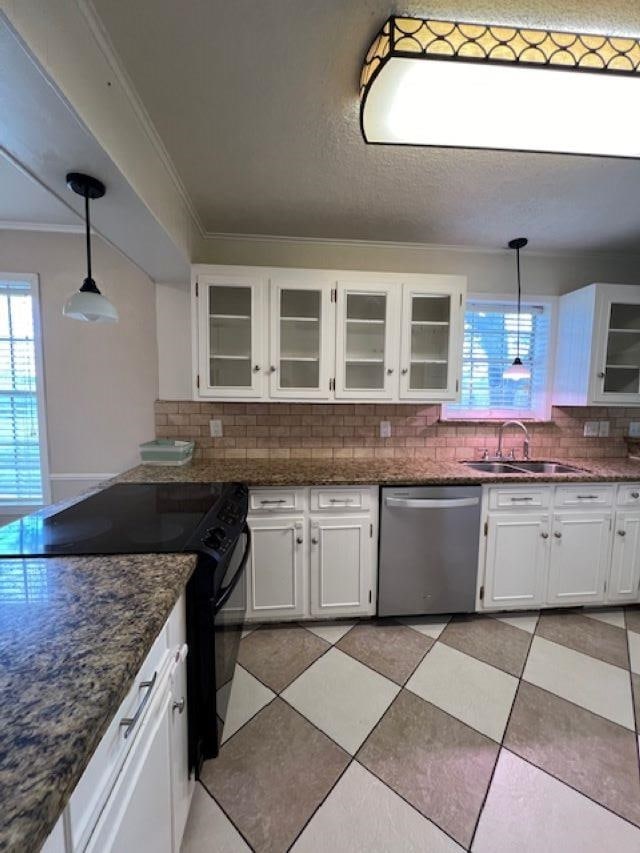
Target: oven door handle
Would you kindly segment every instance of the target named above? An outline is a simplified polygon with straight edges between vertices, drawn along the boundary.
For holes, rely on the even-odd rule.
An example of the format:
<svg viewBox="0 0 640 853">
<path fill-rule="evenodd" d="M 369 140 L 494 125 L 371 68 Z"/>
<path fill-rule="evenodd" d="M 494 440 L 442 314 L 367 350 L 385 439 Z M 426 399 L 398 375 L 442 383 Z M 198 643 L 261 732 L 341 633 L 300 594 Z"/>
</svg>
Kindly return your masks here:
<svg viewBox="0 0 640 853">
<path fill-rule="evenodd" d="M 431 508 L 448 509 L 479 505 L 480 499 L 476 497 L 455 498 L 447 499 L 428 499 L 386 497 L 385 502 L 387 507 L 420 509 L 421 508 Z"/>
<path fill-rule="evenodd" d="M 246 535 L 246 546 L 240 563 L 237 569 L 229 583 L 221 588 L 214 603 L 214 614 L 217 614 L 227 602 L 238 582 L 246 566 L 249 557 L 251 546 L 251 533 L 248 524 L 245 522 L 242 532 Z"/>
</svg>

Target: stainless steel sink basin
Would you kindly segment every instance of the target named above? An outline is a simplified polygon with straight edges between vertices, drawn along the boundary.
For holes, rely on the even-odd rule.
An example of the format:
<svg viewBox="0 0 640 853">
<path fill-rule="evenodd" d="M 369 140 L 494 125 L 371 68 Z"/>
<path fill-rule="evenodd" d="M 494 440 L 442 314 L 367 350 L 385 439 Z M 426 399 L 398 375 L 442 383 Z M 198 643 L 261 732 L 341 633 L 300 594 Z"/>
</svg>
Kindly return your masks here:
<svg viewBox="0 0 640 853">
<path fill-rule="evenodd" d="M 515 460 L 511 462 L 499 461 L 481 461 L 465 462 L 466 465 L 474 470 L 487 473 L 506 474 L 539 473 L 550 474 L 577 473 L 584 473 L 583 469 L 572 466 L 554 462 L 542 461 Z"/>
<path fill-rule="evenodd" d="M 511 464 L 498 461 L 479 461 L 475 462 L 466 462 L 466 466 L 481 472 L 512 474 L 521 474 L 523 471 Z"/>
</svg>

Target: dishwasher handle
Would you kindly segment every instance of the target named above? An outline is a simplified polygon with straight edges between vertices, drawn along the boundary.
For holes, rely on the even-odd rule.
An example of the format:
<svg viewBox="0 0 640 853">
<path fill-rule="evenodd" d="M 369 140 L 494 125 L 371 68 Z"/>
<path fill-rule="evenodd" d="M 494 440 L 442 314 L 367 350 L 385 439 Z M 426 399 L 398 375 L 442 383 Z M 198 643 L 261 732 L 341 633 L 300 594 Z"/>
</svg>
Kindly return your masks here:
<svg viewBox="0 0 640 853">
<path fill-rule="evenodd" d="M 385 502 L 388 507 L 419 509 L 423 508 L 428 509 L 432 508 L 447 509 L 474 506 L 480 503 L 480 497 L 472 497 L 445 499 L 430 499 L 386 497 Z"/>
</svg>

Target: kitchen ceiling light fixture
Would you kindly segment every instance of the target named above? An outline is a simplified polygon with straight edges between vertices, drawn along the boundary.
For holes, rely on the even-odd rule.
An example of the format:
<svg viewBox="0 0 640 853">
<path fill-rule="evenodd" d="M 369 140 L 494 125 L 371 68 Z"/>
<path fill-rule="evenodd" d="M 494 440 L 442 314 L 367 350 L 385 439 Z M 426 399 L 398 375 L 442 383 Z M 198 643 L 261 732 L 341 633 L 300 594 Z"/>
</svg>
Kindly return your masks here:
<svg viewBox="0 0 640 853">
<path fill-rule="evenodd" d="M 513 362 L 503 373 L 503 378 L 515 380 L 529 379 L 531 375 L 530 369 L 524 365 L 520 357 L 520 335 L 521 313 L 521 285 L 520 262 L 520 250 L 528 244 L 528 239 L 523 237 L 512 239 L 508 244 L 509 248 L 515 250 L 516 256 L 517 282 L 517 335 L 516 356 Z"/>
<path fill-rule="evenodd" d="M 118 321 L 118 313 L 114 305 L 101 293 L 92 277 L 89 199 L 98 199 L 105 195 L 105 186 L 97 179 L 81 173 L 72 172 L 67 174 L 66 179 L 68 187 L 78 194 L 83 196 L 85 201 L 85 223 L 87 270 L 87 275 L 79 291 L 74 294 L 68 299 L 63 308 L 63 315 L 78 320 L 95 323 L 112 323 Z"/>
<path fill-rule="evenodd" d="M 640 158 L 640 111 L 634 108 L 640 94 L 640 40 L 630 37 L 595 35 L 391 16 L 371 44 L 361 74 L 361 130 L 367 143 L 512 150 Z"/>
</svg>

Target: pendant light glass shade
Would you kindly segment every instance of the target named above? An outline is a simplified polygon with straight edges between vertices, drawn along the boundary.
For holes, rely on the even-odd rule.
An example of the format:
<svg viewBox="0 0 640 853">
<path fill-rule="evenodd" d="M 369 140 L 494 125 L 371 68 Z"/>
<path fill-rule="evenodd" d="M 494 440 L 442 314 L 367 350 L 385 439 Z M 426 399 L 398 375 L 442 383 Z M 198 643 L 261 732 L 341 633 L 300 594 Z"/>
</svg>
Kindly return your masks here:
<svg viewBox="0 0 640 853">
<path fill-rule="evenodd" d="M 530 370 L 524 365 L 519 357 L 515 357 L 514 361 L 503 373 L 503 378 L 516 380 L 529 379 L 531 375 Z"/>
<path fill-rule="evenodd" d="M 118 321 L 119 317 L 116 308 L 105 296 L 101 294 L 92 277 L 91 258 L 89 200 L 103 197 L 105 193 L 105 187 L 101 182 L 90 176 L 79 173 L 69 173 L 66 178 L 69 188 L 78 194 L 83 196 L 85 201 L 85 229 L 87 268 L 87 275 L 79 291 L 70 296 L 63 308 L 63 315 L 72 319 L 94 323 L 113 323 Z"/>
<path fill-rule="evenodd" d="M 528 242 L 527 238 L 522 237 L 513 239 L 509 243 L 509 248 L 514 249 L 516 253 L 517 285 L 517 337 L 516 356 L 512 364 L 503 371 L 503 379 L 519 380 L 528 379 L 532 376 L 530 369 L 524 365 L 520 357 L 520 330 L 521 308 L 521 285 L 520 262 L 520 249 L 525 247 Z"/>
</svg>

